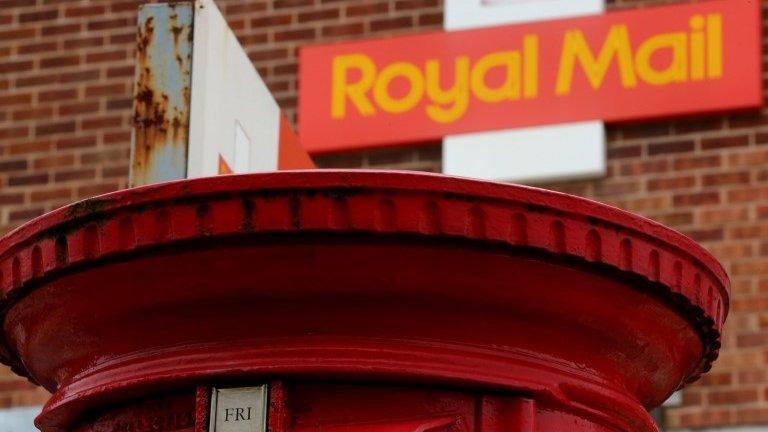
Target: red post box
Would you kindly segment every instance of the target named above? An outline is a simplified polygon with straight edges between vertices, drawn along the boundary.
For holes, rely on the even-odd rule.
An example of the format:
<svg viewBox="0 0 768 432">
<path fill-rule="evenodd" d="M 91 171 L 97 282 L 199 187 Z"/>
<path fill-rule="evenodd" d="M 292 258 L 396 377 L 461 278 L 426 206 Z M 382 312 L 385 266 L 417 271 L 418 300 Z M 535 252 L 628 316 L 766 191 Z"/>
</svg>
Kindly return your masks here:
<svg viewBox="0 0 768 432">
<path fill-rule="evenodd" d="M 422 174 L 318 171 L 273 173 L 189 180 L 125 190 L 77 203 L 40 217 L 0 240 L 0 285 L 4 294 L 2 360 L 54 394 L 35 423 L 43 430 L 143 432 L 186 430 L 301 432 L 561 432 L 656 431 L 647 410 L 709 369 L 718 352 L 721 327 L 728 309 L 728 278 L 713 256 L 683 235 L 640 217 L 584 199 L 538 189 Z"/>
</svg>

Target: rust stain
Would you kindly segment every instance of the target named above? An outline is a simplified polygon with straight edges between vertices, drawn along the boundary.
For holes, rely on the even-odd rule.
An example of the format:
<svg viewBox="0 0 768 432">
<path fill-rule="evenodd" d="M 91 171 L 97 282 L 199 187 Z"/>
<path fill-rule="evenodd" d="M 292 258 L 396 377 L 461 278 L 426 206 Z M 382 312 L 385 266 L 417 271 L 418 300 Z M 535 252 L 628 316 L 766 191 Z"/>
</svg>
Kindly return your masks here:
<svg viewBox="0 0 768 432">
<path fill-rule="evenodd" d="M 154 58 L 151 54 L 154 48 L 156 57 L 158 48 L 153 46 L 158 40 L 156 25 L 162 25 L 167 23 L 156 23 L 153 17 L 148 17 L 143 24 L 139 26 L 137 38 L 137 75 L 135 84 L 133 125 L 135 129 L 135 138 L 133 160 L 134 182 L 141 184 L 146 179 L 151 180 L 157 167 L 153 166 L 160 153 L 169 146 L 173 147 L 182 146 L 186 149 L 188 138 L 188 124 L 190 100 L 190 92 L 188 84 L 183 86 L 180 97 L 173 99 L 177 105 L 180 98 L 185 105 L 180 107 L 174 105 L 165 91 L 175 91 L 158 85 L 158 73 L 167 73 L 163 69 L 171 70 L 172 66 L 168 64 L 172 55 L 181 74 L 176 82 L 165 83 L 168 87 L 183 81 L 191 74 L 191 54 L 183 54 L 179 42 L 182 32 L 186 29 L 191 34 L 191 29 L 176 24 L 178 16 L 174 12 L 169 18 L 169 28 L 172 32 L 174 53 L 163 54 L 161 58 Z M 177 72 L 167 72 L 169 76 Z"/>
</svg>

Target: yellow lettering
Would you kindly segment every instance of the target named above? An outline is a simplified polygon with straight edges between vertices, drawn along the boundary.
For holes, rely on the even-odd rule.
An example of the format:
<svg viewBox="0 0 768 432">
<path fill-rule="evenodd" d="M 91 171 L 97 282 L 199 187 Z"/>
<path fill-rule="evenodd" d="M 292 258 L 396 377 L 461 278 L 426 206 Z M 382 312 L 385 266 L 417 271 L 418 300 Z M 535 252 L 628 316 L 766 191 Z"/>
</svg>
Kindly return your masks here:
<svg viewBox="0 0 768 432">
<path fill-rule="evenodd" d="M 506 51 L 489 54 L 479 59 L 472 69 L 471 74 L 471 87 L 474 95 L 481 101 L 491 103 L 500 102 L 506 100 L 520 99 L 521 83 L 521 59 L 520 52 L 516 51 Z M 489 70 L 498 67 L 505 68 L 505 80 L 501 85 L 495 88 L 489 87 L 486 83 L 486 76 Z"/>
<path fill-rule="evenodd" d="M 686 82 L 688 74 L 688 61 L 687 52 L 688 38 L 686 33 L 681 32 L 673 33 L 663 34 L 652 37 L 643 42 L 637 50 L 635 62 L 637 73 L 644 82 L 653 85 L 664 85 L 676 82 Z M 655 69 L 651 64 L 651 58 L 653 54 L 663 49 L 670 49 L 672 54 L 672 59 L 668 67 L 661 70 Z"/>
<path fill-rule="evenodd" d="M 376 67 L 370 57 L 362 54 L 336 56 L 333 61 L 332 72 L 332 103 L 331 110 L 332 118 L 344 118 L 346 114 L 346 99 L 348 98 L 363 116 L 369 116 L 375 114 L 375 109 L 366 95 L 373 84 L 376 76 Z M 348 72 L 352 69 L 360 70 L 361 76 L 356 83 L 347 83 Z"/>
<path fill-rule="evenodd" d="M 424 78 L 421 72 L 415 65 L 405 62 L 395 62 L 383 69 L 376 80 L 374 87 L 374 98 L 379 107 L 389 113 L 396 114 L 408 111 L 417 105 L 420 101 L 424 93 Z M 409 89 L 406 95 L 398 99 L 392 97 L 389 92 L 390 83 L 397 77 L 404 77 L 409 83 Z"/>
<path fill-rule="evenodd" d="M 433 120 L 440 123 L 449 123 L 455 121 L 463 115 L 467 110 L 469 99 L 469 58 L 464 55 L 455 59 L 455 72 L 454 83 L 452 87 L 448 89 L 441 89 L 440 68 L 440 64 L 438 60 L 429 60 L 426 64 L 426 91 L 429 98 L 434 103 L 427 106 L 426 110 L 429 117 Z"/>
<path fill-rule="evenodd" d="M 707 61 L 708 77 L 711 79 L 717 79 L 723 77 L 723 35 L 722 16 L 719 14 L 711 14 L 707 16 Z"/>
<path fill-rule="evenodd" d="M 705 50 L 704 19 L 701 15 L 695 15 L 690 20 L 691 33 L 690 40 L 690 76 L 693 81 L 702 81 L 705 77 L 705 64 L 706 54 Z"/>
<path fill-rule="evenodd" d="M 523 45 L 523 94 L 526 99 L 535 99 L 538 95 L 538 76 L 539 72 L 538 68 L 539 46 L 539 42 L 538 37 L 529 35 L 524 38 Z"/>
<path fill-rule="evenodd" d="M 597 59 L 593 54 L 581 30 L 568 31 L 565 36 L 556 86 L 556 95 L 567 95 L 571 91 L 576 60 L 578 61 L 591 85 L 595 89 L 600 89 L 614 56 L 616 57 L 622 84 L 625 88 L 632 88 L 637 86 L 637 78 L 634 71 L 633 62 L 628 30 L 625 25 L 614 25 L 610 30 Z"/>
</svg>

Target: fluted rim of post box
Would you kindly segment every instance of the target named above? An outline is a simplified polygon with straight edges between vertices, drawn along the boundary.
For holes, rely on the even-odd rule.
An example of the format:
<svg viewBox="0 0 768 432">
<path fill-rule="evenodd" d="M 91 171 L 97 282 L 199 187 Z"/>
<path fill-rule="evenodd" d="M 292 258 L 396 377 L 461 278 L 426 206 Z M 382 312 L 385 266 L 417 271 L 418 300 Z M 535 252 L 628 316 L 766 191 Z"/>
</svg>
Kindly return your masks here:
<svg viewBox="0 0 768 432">
<path fill-rule="evenodd" d="M 54 276 L 114 257 L 126 256 L 179 241 L 201 240 L 255 233 L 296 232 L 368 232 L 454 238 L 532 250 L 579 261 L 600 270 L 640 276 L 699 330 L 705 352 L 697 369 L 685 380 L 690 383 L 709 370 L 720 349 L 720 332 L 728 310 L 730 282 L 722 266 L 708 251 L 686 236 L 653 221 L 601 203 L 561 193 L 530 187 L 411 172 L 350 170 L 322 170 L 235 175 L 170 182 L 114 192 L 71 204 L 32 220 L 0 239 L 0 284 L 2 316 L 23 295 Z M 30 377 L 19 358 L 3 339 L 0 349 L 0 360 L 21 375 Z M 260 218 L 260 208 L 270 208 L 269 218 Z M 322 211 L 301 212 L 309 206 Z M 409 211 L 400 210 L 407 201 Z"/>
</svg>

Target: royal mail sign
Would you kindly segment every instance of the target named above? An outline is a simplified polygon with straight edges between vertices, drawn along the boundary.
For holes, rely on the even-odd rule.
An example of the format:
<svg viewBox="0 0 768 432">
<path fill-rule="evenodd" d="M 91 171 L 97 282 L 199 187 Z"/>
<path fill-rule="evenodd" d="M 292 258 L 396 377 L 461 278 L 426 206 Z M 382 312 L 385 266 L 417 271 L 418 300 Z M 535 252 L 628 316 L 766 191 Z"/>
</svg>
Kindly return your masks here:
<svg viewBox="0 0 768 432">
<path fill-rule="evenodd" d="M 303 146 L 314 153 L 383 146 L 438 139 L 453 134 L 589 120 L 616 122 L 758 107 L 762 102 L 760 1 L 723 0 L 619 12 L 581 18 L 451 32 L 438 32 L 409 36 L 304 48 L 301 53 L 300 127 Z"/>
</svg>

